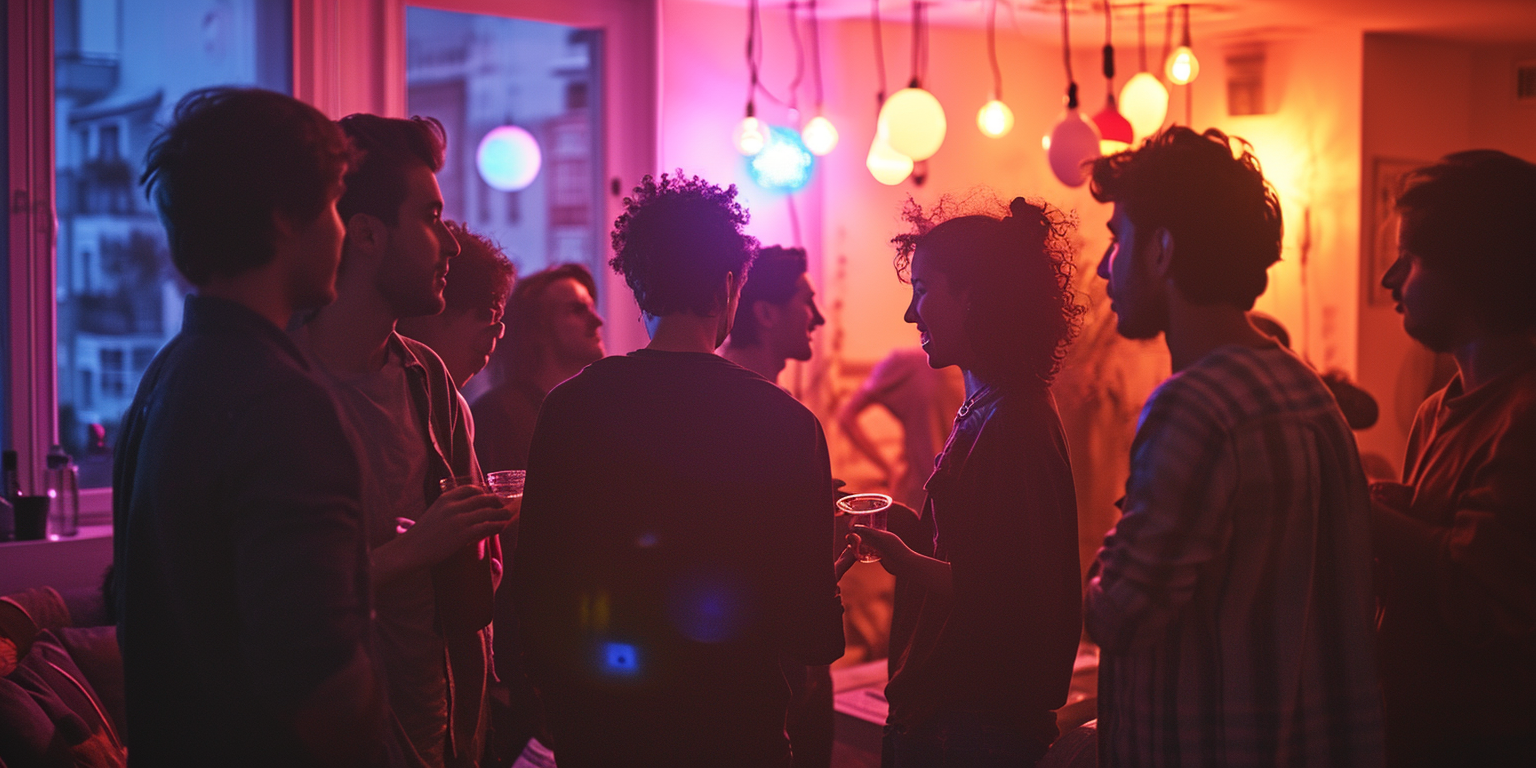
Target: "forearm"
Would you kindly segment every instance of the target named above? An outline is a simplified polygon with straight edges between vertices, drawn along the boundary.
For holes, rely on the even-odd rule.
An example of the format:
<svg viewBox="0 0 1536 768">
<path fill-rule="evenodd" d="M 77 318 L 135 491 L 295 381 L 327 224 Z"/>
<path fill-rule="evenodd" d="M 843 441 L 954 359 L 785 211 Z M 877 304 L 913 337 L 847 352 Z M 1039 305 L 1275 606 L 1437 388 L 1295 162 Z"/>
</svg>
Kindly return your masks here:
<svg viewBox="0 0 1536 768">
<path fill-rule="evenodd" d="M 905 579 L 909 579 L 923 586 L 925 590 L 941 598 L 949 598 L 953 593 L 952 569 L 950 563 L 909 551 L 902 557 L 898 566 L 899 570 L 897 575 Z"/>
</svg>

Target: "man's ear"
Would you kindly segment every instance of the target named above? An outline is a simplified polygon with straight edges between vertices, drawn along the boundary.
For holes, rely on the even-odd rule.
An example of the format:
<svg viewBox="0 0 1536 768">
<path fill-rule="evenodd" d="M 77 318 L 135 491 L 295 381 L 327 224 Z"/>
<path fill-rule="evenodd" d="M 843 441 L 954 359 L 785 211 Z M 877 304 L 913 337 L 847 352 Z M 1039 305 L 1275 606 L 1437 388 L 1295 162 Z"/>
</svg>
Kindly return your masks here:
<svg viewBox="0 0 1536 768">
<path fill-rule="evenodd" d="M 770 301 L 757 300 L 752 302 L 751 310 L 758 327 L 766 329 L 776 326 L 780 318 L 779 308 Z"/>
<path fill-rule="evenodd" d="M 1154 274 L 1163 279 L 1171 279 L 1171 269 L 1175 245 L 1171 232 L 1166 227 L 1159 227 L 1152 235 L 1147 246 L 1147 257 Z"/>
<path fill-rule="evenodd" d="M 349 252 L 358 252 L 371 253 L 379 249 L 387 239 L 387 228 L 382 220 L 370 214 L 358 212 L 352 215 L 345 224 L 345 243 Z"/>
</svg>

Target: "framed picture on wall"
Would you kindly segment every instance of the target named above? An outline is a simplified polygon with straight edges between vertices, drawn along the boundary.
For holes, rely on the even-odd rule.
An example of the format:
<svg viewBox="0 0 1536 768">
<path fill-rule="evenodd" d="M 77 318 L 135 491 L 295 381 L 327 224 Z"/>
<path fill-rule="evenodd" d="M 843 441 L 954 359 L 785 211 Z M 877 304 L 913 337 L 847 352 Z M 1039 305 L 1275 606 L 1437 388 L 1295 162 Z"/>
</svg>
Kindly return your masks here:
<svg viewBox="0 0 1536 768">
<path fill-rule="evenodd" d="M 1416 169 L 1431 165 L 1430 161 L 1408 160 L 1392 158 L 1374 158 L 1370 183 L 1371 200 L 1367 224 L 1371 233 L 1369 252 L 1363 262 L 1367 273 L 1362 276 L 1370 305 L 1391 307 L 1394 303 L 1390 292 L 1381 286 L 1381 278 L 1397 258 L 1398 251 L 1395 201 L 1408 174 Z"/>
</svg>

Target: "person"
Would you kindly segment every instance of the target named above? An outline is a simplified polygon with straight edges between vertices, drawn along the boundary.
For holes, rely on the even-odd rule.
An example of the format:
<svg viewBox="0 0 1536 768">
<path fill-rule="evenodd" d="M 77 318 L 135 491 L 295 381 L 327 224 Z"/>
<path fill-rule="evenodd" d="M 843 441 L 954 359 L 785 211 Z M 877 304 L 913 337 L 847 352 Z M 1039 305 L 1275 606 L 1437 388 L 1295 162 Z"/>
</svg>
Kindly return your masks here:
<svg viewBox="0 0 1536 768">
<path fill-rule="evenodd" d="M 112 579 L 134 765 L 388 765 L 384 694 L 369 639 L 371 605 L 358 462 L 334 403 L 305 356 L 282 332 L 294 313 L 332 302 L 344 230 L 335 208 L 349 156 L 344 136 L 321 112 L 285 95 L 254 89 L 216 88 L 189 92 L 147 153 L 142 181 L 165 226 L 173 265 L 196 288 L 186 301 L 181 332 L 156 355 L 124 416 L 113 475 L 114 566 Z"/>
<path fill-rule="evenodd" d="M 887 697 L 890 707 L 883 745 L 883 764 L 897 768 L 944 765 L 1033 765 L 1058 735 L 1054 710 L 1066 704 L 1081 628 L 1076 496 L 1065 436 L 1049 387 L 1084 312 L 1069 286 L 1073 268 L 1072 227 L 1064 214 L 1050 205 L 1017 198 L 966 216 L 948 199 L 929 214 L 910 201 L 905 214 L 914 232 L 896 237 L 898 274 L 913 287 L 904 321 L 915 324 L 931 367 L 960 367 L 968 394 L 930 480 L 911 549 L 897 534 L 855 526 L 855 532 L 881 553 L 881 564 L 897 578 Z"/>
<path fill-rule="evenodd" d="M 488 677 L 488 633 L 500 556 L 495 536 L 509 521 L 513 512 L 477 486 L 480 473 L 468 434 L 468 421 L 447 366 L 430 348 L 395 331 L 400 318 L 440 313 L 450 262 L 461 250 L 441 217 L 442 201 L 434 173 L 443 166 L 445 142 L 440 124 L 429 118 L 395 119 L 357 113 L 338 122 L 361 157 L 345 176 L 346 191 L 337 208 L 347 227 L 336 300 L 293 331 L 296 342 L 311 353 L 342 408 L 363 459 L 363 497 L 371 550 L 378 644 L 386 672 L 391 709 L 399 725 L 402 750 L 415 765 L 472 766 L 481 758 L 483 701 Z"/>
<path fill-rule="evenodd" d="M 789 359 L 808 361 L 812 355 L 812 333 L 826 322 L 815 303 L 815 292 L 807 273 L 807 255 L 803 248 L 772 246 L 760 248 L 751 266 L 751 277 L 742 287 L 731 332 L 718 355 L 775 383 Z M 832 763 L 834 713 L 832 681 L 829 665 L 809 666 L 785 659 L 783 667 L 791 692 L 786 730 L 791 742 L 795 768 L 825 768 Z"/>
<path fill-rule="evenodd" d="M 793 758 L 784 730 L 788 692 L 780 666 L 781 654 L 805 665 L 829 664 L 843 652 L 837 570 L 852 564 L 852 547 L 833 565 L 833 491 L 826 443 L 817 419 L 781 388 L 713 353 L 728 336 L 757 243 L 742 231 L 748 215 L 735 200 L 735 192 L 680 173 L 644 179 L 627 200 L 612 235 L 614 267 L 633 290 L 652 341 L 642 350 L 597 361 L 551 391 L 544 402 L 531 446 L 514 580 L 526 666 L 546 708 L 556 758 L 563 768 L 617 765 L 788 766 Z"/>
<path fill-rule="evenodd" d="M 928 365 L 928 357 L 921 347 L 904 347 L 893 350 L 872 369 L 868 377 L 839 409 L 836 421 L 855 449 L 875 465 L 896 501 L 919 509 L 925 498 L 923 487 L 932 471 L 934 460 L 948 435 L 952 416 L 964 399 L 963 386 L 954 368 L 934 369 Z M 859 423 L 860 414 L 877 405 L 889 411 L 902 426 L 902 461 L 899 472 L 893 467 Z"/>
<path fill-rule="evenodd" d="M 506 321 L 508 337 L 504 352 L 493 363 L 493 372 L 499 375 L 500 383 L 474 400 L 472 406 L 478 430 L 476 450 L 484 465 L 499 470 L 526 469 L 529 445 L 542 400 L 552 388 L 606 354 L 600 330 L 604 323 L 595 308 L 596 284 L 590 272 L 583 265 L 571 263 L 545 269 L 518 281 L 508 302 Z"/>
<path fill-rule="evenodd" d="M 812 358 L 812 334 L 826 322 L 816 305 L 814 289 L 807 274 L 807 257 L 804 249 L 770 246 L 761 248 L 752 267 L 752 278 L 742 286 L 740 301 L 730 335 L 719 353 L 722 357 L 754 372 L 771 382 L 776 382 L 788 360 L 807 361 Z"/>
<path fill-rule="evenodd" d="M 1500 152 L 1478 149 L 1454 154 L 1413 174 L 1396 204 L 1400 215 L 1399 258 L 1381 279 L 1396 301 L 1407 334 L 1430 349 L 1454 357 L 1457 375 L 1419 407 L 1409 437 L 1401 482 L 1373 485 L 1372 520 L 1381 608 L 1379 628 L 1388 756 L 1392 765 L 1509 766 L 1536 764 L 1536 511 L 1536 474 L 1531 471 L 1536 452 L 1536 261 L 1529 229 L 1536 216 L 1536 164 Z"/>
<path fill-rule="evenodd" d="M 1248 145 L 1213 128 L 1201 133 L 1177 125 L 1146 140 L 1139 148 L 1095 161 L 1091 189 L 1097 201 L 1114 203 L 1110 245 L 1099 265 L 1120 335 L 1133 339 L 1165 338 L 1174 373 L 1150 395 L 1140 417 L 1120 519 L 1105 539 L 1092 568 L 1085 598 L 1085 628 L 1100 648 L 1098 727 L 1101 765 L 1374 765 L 1382 762 L 1380 703 L 1373 650 L 1368 497 L 1353 437 L 1328 388 L 1309 366 L 1253 326 L 1246 313 L 1267 285 L 1266 269 L 1281 255 L 1281 205 Z"/>
<path fill-rule="evenodd" d="M 508 296 L 516 280 L 516 269 L 498 245 L 485 236 L 471 231 L 463 224 L 445 220 L 445 226 L 461 249 L 452 261 L 443 292 L 444 310 L 437 314 L 401 318 L 395 327 L 401 335 L 424 343 L 442 359 L 456 388 L 462 390 L 469 381 L 486 367 L 505 332 L 503 317 Z"/>
</svg>

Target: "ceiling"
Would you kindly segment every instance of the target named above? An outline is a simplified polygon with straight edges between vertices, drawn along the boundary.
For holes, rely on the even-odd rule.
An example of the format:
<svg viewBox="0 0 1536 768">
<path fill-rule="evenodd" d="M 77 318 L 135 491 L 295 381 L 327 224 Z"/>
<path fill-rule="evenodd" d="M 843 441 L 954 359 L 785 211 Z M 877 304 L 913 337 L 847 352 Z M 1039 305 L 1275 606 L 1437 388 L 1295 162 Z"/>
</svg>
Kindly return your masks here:
<svg viewBox="0 0 1536 768">
<path fill-rule="evenodd" d="M 1536 0 L 1215 0 L 1190 3 L 1194 37 L 1281 36 L 1318 28 L 1341 27 L 1470 41 L 1503 42 L 1536 42 Z M 998 0 L 997 24 L 1000 30 L 1010 30 L 1026 36 L 1056 38 L 1060 33 L 1059 0 Z M 1145 8 L 1147 41 L 1151 45 L 1162 44 L 1166 9 L 1180 3 L 1158 0 L 1138 2 L 1111 0 L 1116 40 L 1128 43 L 1134 35 L 1138 8 Z M 983 27 L 990 0 L 927 0 L 929 20 L 936 26 Z M 816 0 L 817 11 L 823 19 L 870 18 L 873 0 Z M 1067 0 L 1074 28 L 1091 20 L 1094 40 L 1102 32 L 1102 0 Z M 878 0 L 882 19 L 895 24 L 911 21 L 911 0 Z M 761 7 L 778 9 L 789 5 L 790 0 L 759 0 Z M 702 0 L 711 3 L 747 8 L 748 0 Z M 802 14 L 810 0 L 797 0 Z"/>
</svg>

